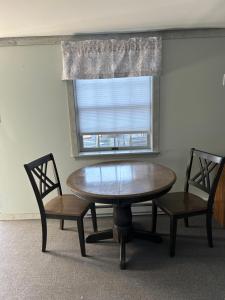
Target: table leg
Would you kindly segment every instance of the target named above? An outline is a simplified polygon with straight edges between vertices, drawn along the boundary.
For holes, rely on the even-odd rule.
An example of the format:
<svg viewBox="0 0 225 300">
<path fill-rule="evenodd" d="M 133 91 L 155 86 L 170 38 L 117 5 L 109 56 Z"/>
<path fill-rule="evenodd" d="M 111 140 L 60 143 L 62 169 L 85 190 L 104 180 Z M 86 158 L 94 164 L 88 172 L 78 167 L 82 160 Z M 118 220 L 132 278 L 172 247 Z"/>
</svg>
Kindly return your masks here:
<svg viewBox="0 0 225 300">
<path fill-rule="evenodd" d="M 113 231 L 112 229 L 108 229 L 108 230 L 98 232 L 91 234 L 86 238 L 86 242 L 89 243 L 94 243 L 102 240 L 111 239 L 113 238 Z"/>
<path fill-rule="evenodd" d="M 120 269 L 125 269 L 126 267 L 126 242 L 130 241 L 131 240 L 133 235 L 132 226 L 132 220 L 131 205 L 125 205 L 121 206 L 114 206 L 113 209 L 113 220 L 114 218 L 113 235 L 115 241 L 120 242 Z"/>
<path fill-rule="evenodd" d="M 86 243 L 94 243 L 99 241 L 113 238 L 116 242 L 120 243 L 120 269 L 126 269 L 126 243 L 135 238 L 147 240 L 158 243 L 162 242 L 162 238 L 157 233 L 153 233 L 149 231 L 142 230 L 138 230 L 133 228 L 132 219 L 131 207 L 130 203 L 125 205 L 113 205 L 113 220 L 114 222 L 113 229 L 109 229 L 104 231 L 94 233 L 89 235 L 86 239 Z"/>
</svg>

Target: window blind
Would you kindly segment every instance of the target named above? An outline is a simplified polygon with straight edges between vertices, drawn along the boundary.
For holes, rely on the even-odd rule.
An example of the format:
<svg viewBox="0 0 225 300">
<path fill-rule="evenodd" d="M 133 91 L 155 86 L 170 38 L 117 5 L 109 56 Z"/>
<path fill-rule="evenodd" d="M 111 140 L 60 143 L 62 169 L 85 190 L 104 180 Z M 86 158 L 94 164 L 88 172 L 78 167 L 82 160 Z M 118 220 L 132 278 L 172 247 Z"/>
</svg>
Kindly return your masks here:
<svg viewBox="0 0 225 300">
<path fill-rule="evenodd" d="M 98 79 L 78 80 L 74 81 L 74 86 L 76 95 L 79 123 L 79 129 L 81 134 L 94 133 L 104 133 L 131 132 L 150 131 L 151 118 L 152 88 L 152 76 L 143 76 L 141 77 L 115 78 L 109 79 Z"/>
</svg>

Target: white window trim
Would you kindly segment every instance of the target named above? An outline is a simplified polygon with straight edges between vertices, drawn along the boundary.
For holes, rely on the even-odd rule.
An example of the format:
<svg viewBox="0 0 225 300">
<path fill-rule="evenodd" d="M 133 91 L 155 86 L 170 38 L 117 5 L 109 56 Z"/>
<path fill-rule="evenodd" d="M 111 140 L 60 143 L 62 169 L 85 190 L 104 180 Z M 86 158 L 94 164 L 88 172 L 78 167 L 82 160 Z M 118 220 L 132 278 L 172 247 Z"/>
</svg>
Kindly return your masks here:
<svg viewBox="0 0 225 300">
<path fill-rule="evenodd" d="M 76 100 L 76 95 L 74 95 L 73 81 L 71 80 L 66 81 L 67 83 L 68 102 L 69 116 L 70 128 L 71 150 L 71 156 L 77 158 L 97 157 L 102 156 L 121 156 L 126 155 L 126 156 L 130 155 L 134 156 L 135 155 L 144 155 L 159 154 L 159 101 L 160 97 L 159 90 L 160 80 L 159 82 L 159 77 L 153 77 L 153 84 L 152 107 L 152 141 L 153 149 L 138 149 L 126 150 L 106 151 L 80 152 L 79 129 L 79 125 L 76 119 L 77 112 L 77 108 L 75 104 Z"/>
</svg>

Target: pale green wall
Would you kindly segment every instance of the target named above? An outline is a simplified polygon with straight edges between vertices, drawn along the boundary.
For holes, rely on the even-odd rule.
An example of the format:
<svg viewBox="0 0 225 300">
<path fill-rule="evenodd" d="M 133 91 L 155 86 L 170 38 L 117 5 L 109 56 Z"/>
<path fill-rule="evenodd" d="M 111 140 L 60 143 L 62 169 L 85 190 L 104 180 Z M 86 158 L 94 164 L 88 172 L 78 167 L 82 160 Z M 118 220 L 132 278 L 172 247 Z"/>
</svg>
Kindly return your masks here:
<svg viewBox="0 0 225 300">
<path fill-rule="evenodd" d="M 0 47 L 0 113 L 1 117 L 0 130 L 0 210 L 3 214 L 20 213 L 37 213 L 37 207 L 34 196 L 23 168 L 23 164 L 49 152 L 54 153 L 62 182 L 63 183 L 70 172 L 86 164 L 95 162 L 92 160 L 76 160 L 70 157 L 70 138 L 66 83 L 61 80 L 61 54 L 59 45 L 33 46 Z M 163 74 L 161 78 L 160 117 L 160 144 L 161 154 L 155 157 L 142 157 L 169 166 L 177 172 L 178 180 L 174 189 L 180 189 L 183 185 L 184 174 L 189 148 L 193 146 L 213 152 L 225 153 L 225 87 L 222 87 L 222 76 L 225 71 L 225 38 L 196 38 L 190 39 L 167 40 L 163 42 Z M 68 189 L 63 184 L 64 191 Z"/>
</svg>

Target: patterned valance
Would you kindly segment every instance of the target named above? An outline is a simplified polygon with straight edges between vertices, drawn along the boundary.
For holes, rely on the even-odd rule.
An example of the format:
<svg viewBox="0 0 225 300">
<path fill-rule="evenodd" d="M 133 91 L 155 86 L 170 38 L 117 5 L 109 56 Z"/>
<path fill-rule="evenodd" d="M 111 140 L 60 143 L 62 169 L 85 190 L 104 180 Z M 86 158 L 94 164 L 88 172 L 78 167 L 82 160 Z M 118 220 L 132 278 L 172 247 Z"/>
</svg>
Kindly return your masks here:
<svg viewBox="0 0 225 300">
<path fill-rule="evenodd" d="M 112 78 L 119 77 L 144 76 L 159 75 L 161 68 L 161 54 L 162 42 L 160 37 L 137 37 L 124 40 L 118 39 L 96 40 L 72 41 L 62 41 L 63 74 L 62 77 L 63 80 L 86 79 Z"/>
</svg>

